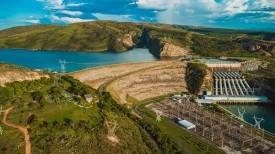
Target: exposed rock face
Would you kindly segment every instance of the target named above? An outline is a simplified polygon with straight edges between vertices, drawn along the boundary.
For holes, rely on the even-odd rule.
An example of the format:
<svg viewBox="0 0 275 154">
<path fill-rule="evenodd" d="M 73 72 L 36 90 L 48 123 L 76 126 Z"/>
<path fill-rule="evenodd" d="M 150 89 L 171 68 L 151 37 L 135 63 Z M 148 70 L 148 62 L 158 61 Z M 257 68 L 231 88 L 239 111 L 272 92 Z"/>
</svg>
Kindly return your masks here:
<svg viewBox="0 0 275 154">
<path fill-rule="evenodd" d="M 133 32 L 133 31 L 129 33 L 124 35 L 123 37 L 118 39 L 118 41 L 122 43 L 125 47 L 129 49 L 134 47 L 135 45 L 134 41 L 133 43 L 133 38 L 136 34 L 136 32 Z"/>
<path fill-rule="evenodd" d="M 159 40 L 155 39 L 150 39 L 148 42 L 147 46 L 150 52 L 154 55 L 158 57 L 177 57 L 186 55 L 190 52 L 187 49 L 180 47 L 170 43 L 164 43 Z"/>
<path fill-rule="evenodd" d="M 275 43 L 267 42 L 263 41 L 259 41 L 245 38 L 243 39 L 236 40 L 244 46 L 244 48 L 250 51 L 257 52 L 262 52 L 260 53 L 264 56 L 270 56 L 275 54 Z"/>
<path fill-rule="evenodd" d="M 43 77 L 48 77 L 46 78 L 50 77 L 48 75 L 40 74 L 37 72 L 27 72 L 11 71 L 7 71 L 0 74 L 0 86 L 5 86 L 5 83 L 15 82 L 16 81 L 33 80 L 39 79 Z"/>
</svg>

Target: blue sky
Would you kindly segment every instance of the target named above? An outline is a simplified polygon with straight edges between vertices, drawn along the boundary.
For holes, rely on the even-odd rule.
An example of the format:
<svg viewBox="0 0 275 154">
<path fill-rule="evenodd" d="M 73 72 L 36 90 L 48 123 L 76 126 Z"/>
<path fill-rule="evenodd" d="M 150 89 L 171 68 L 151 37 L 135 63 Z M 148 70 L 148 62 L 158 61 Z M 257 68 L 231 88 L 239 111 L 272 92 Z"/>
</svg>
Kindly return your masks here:
<svg viewBox="0 0 275 154">
<path fill-rule="evenodd" d="M 275 29 L 275 0 L 0 0 L 0 29 L 3 29 L 15 26 L 38 24 L 68 24 L 77 22 L 99 20 L 114 20 L 121 21 L 144 22 L 154 22 L 174 24 L 215 27 L 241 29 Z"/>
</svg>

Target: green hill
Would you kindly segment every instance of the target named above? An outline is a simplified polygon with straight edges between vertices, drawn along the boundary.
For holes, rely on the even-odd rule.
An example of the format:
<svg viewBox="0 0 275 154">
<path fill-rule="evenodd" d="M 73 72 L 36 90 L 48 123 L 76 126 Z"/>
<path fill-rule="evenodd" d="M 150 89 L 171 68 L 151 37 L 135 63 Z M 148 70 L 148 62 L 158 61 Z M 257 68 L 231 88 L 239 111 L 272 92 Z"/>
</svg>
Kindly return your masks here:
<svg viewBox="0 0 275 154">
<path fill-rule="evenodd" d="M 100 51 L 113 50 L 118 51 L 127 50 L 133 48 L 135 45 L 139 47 L 146 46 L 149 41 L 156 39 L 164 43 L 170 43 L 187 49 L 195 53 L 208 56 L 218 54 L 224 54 L 223 51 L 229 53 L 248 51 L 245 47 L 246 39 L 251 39 L 255 42 L 260 43 L 263 38 L 265 43 L 268 41 L 273 41 L 275 37 L 275 33 L 267 32 L 248 31 L 200 27 L 147 23 L 116 22 L 114 21 L 94 21 L 92 22 L 87 22 L 71 24 L 66 26 L 48 25 L 39 25 L 15 27 L 0 31 L 0 48 L 21 48 L 35 50 L 54 50 L 77 51 Z M 266 52 L 271 52 L 269 48 Z"/>
<path fill-rule="evenodd" d="M 166 56 L 182 56 L 188 54 L 194 54 L 206 57 L 219 57 L 223 56 L 236 57 L 253 57 L 262 59 L 274 63 L 275 45 L 274 41 L 275 33 L 269 32 L 253 31 L 241 30 L 223 29 L 203 27 L 187 26 L 152 23 L 137 23 L 127 22 L 105 21 L 93 21 L 91 22 L 76 23 L 64 26 L 50 25 L 39 25 L 15 27 L 0 31 L 0 48 L 20 48 L 34 50 L 52 50 L 75 51 L 85 51 L 89 52 L 100 51 L 122 51 L 131 49 L 135 47 L 147 47 L 152 54 L 159 57 Z M 274 69 L 275 65 L 270 67 Z"/>
<path fill-rule="evenodd" d="M 114 105 L 105 105 L 110 102 L 104 100 L 98 95 L 96 90 L 85 85 L 69 76 L 65 76 L 60 79 L 53 74 L 49 74 L 51 78 L 42 78 L 38 80 L 8 83 L 7 82 L 6 87 L 0 87 L 0 105 L 5 110 L 10 107 L 14 107 L 8 116 L 8 122 L 24 127 L 29 125 L 28 131 L 30 136 L 32 153 L 121 153 L 156 153 L 157 150 L 148 137 L 135 121 L 131 119 L 121 111 L 116 109 Z M 1 123 L 1 127 L 4 131 L 0 136 L 0 153 L 24 153 L 25 149 L 24 137 L 22 133 Z M 116 121 L 118 125 L 115 130 L 115 134 L 118 139 L 118 143 L 114 143 L 107 138 L 108 132 L 107 121 L 112 122 Z M 85 94 L 89 94 L 94 98 L 92 107 L 85 99 Z"/>
</svg>

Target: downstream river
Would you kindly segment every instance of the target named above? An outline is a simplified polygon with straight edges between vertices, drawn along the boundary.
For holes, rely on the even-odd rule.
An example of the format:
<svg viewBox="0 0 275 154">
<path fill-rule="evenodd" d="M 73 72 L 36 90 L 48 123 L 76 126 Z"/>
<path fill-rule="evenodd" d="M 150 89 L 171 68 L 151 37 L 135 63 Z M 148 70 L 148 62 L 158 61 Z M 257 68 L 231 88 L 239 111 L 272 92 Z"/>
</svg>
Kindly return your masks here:
<svg viewBox="0 0 275 154">
<path fill-rule="evenodd" d="M 119 52 L 76 52 L 54 51 L 35 51 L 16 49 L 0 49 L 0 62 L 4 62 L 18 65 L 23 66 L 28 68 L 41 69 L 41 70 L 48 69 L 54 71 L 60 71 L 61 67 L 58 60 L 66 60 L 66 64 L 65 66 L 67 72 L 71 72 L 92 67 L 107 65 L 123 63 L 134 62 L 156 61 L 160 60 L 155 57 L 146 49 L 137 48 L 129 51 Z"/>
<path fill-rule="evenodd" d="M 238 116 L 238 107 L 241 111 L 245 110 L 246 112 L 244 115 L 244 120 L 249 123 L 254 125 L 255 123 L 254 119 L 253 118 L 254 115 L 259 118 L 264 118 L 264 120 L 265 121 L 261 122 L 261 128 L 262 128 L 274 134 L 275 134 L 275 107 L 267 104 L 249 104 L 245 105 L 239 104 L 229 104 L 227 105 L 221 104 L 222 108 L 223 107 L 232 113 Z"/>
</svg>

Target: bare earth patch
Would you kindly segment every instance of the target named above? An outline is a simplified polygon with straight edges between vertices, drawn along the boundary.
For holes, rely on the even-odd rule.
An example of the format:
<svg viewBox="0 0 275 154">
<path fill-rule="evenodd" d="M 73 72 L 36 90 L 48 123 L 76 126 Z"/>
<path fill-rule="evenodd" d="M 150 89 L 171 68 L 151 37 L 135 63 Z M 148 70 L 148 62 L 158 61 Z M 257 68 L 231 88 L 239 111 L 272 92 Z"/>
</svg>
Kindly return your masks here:
<svg viewBox="0 0 275 154">
<path fill-rule="evenodd" d="M 112 143 L 116 144 L 119 143 L 119 139 L 115 136 L 109 136 L 107 137 L 109 141 L 110 140 Z"/>
</svg>

